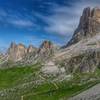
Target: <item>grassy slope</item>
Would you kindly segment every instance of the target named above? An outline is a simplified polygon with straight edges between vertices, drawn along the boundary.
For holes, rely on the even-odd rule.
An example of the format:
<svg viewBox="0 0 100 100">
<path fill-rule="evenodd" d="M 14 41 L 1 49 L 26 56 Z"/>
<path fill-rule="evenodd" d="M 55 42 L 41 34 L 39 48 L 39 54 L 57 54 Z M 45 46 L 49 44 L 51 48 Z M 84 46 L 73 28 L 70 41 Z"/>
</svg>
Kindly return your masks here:
<svg viewBox="0 0 100 100">
<path fill-rule="evenodd" d="M 0 70 L 0 90 L 5 88 L 9 88 L 23 83 L 28 79 L 26 79 L 29 75 L 33 75 L 34 76 L 36 71 L 38 71 L 39 67 L 38 65 L 35 65 L 28 67 L 29 66 L 25 67 L 19 67 L 7 69 L 3 70 L 5 69 Z"/>
<path fill-rule="evenodd" d="M 81 85 L 76 85 L 76 84 L 72 86 L 70 83 L 64 83 L 60 84 L 62 83 L 58 84 L 60 85 L 58 89 L 52 88 L 52 85 L 44 86 L 42 86 L 42 90 L 39 86 L 37 89 L 38 90 L 34 92 L 36 93 L 34 94 L 31 93 L 23 96 L 24 100 L 63 100 L 65 97 L 68 98 L 81 92 L 87 89 L 88 88 L 89 88 L 95 85 L 96 84 L 98 83 L 96 82 L 88 82 L 88 83 Z M 45 92 L 42 91 L 46 90 L 45 91 Z"/>
<path fill-rule="evenodd" d="M 74 74 L 74 76 L 73 80 L 72 80 L 68 82 L 56 83 L 58 87 L 58 89 L 56 89 L 56 87 L 53 88 L 53 90 L 49 84 L 47 89 L 47 87 L 43 87 L 42 85 L 42 90 L 41 89 L 39 86 L 38 89 L 39 90 L 35 91 L 35 94 L 31 94 L 31 93 L 24 96 L 23 95 L 24 99 L 25 100 L 41 100 L 42 97 L 42 100 L 63 100 L 65 97 L 66 99 L 72 96 L 76 95 L 85 90 L 97 84 L 98 83 L 99 83 L 98 79 L 96 79 L 100 76 L 100 70 L 98 70 L 94 73 L 89 73 L 79 74 L 81 73 Z M 94 80 L 88 81 L 91 79 L 95 79 L 97 80 Z M 45 92 L 42 92 L 44 91 L 45 89 Z"/>
<path fill-rule="evenodd" d="M 95 81 L 91 82 L 87 82 L 83 84 L 79 84 L 81 79 L 84 77 L 86 78 L 84 78 L 86 81 L 92 77 L 95 77 L 100 76 L 100 70 L 97 70 L 96 75 L 94 73 L 92 74 L 80 74 L 74 75 L 74 76 L 73 80 L 69 81 L 70 82 L 65 81 L 60 83 L 59 82 L 55 83 L 57 86 L 57 88 L 54 84 L 46 82 L 43 84 L 37 87 L 34 87 L 34 84 L 32 84 L 27 87 L 23 88 L 19 90 L 18 88 L 17 91 L 8 93 L 9 96 L 5 97 L 0 97 L 0 100 L 20 100 L 22 95 L 24 99 L 25 100 L 41 100 L 42 97 L 42 100 L 57 100 L 61 99 L 65 97 L 67 98 L 76 94 L 96 84 L 96 82 Z M 8 88 L 12 88 L 25 83 L 30 82 L 35 80 L 36 74 L 39 70 L 41 66 L 38 64 L 34 65 L 29 67 L 29 66 L 18 68 L 20 67 L 14 68 L 12 68 L 4 70 L 0 70 L 0 90 L 6 89 Z"/>
</svg>

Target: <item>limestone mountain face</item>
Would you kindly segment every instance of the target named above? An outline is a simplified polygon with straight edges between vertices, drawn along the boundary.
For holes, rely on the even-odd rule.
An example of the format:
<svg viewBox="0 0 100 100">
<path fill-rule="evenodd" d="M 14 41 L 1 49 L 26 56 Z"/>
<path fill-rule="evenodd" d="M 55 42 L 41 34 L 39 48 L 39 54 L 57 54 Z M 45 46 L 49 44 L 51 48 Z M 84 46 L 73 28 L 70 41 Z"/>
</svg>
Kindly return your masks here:
<svg viewBox="0 0 100 100">
<path fill-rule="evenodd" d="M 4 56 L 1 52 L 0 54 L 0 64 L 2 60 L 2 59 Z"/>
<path fill-rule="evenodd" d="M 18 45 L 14 43 L 11 43 L 11 44 L 8 50 L 9 60 L 17 62 L 15 61 L 17 61 L 22 59 L 23 57 L 27 52 L 27 48 L 22 44 L 18 44 Z"/>
<path fill-rule="evenodd" d="M 59 51 L 59 53 L 56 53 L 53 59 L 54 59 L 56 63 L 62 67 L 65 67 L 66 71 L 69 75 L 69 73 L 86 72 L 93 72 L 98 68 L 100 68 L 100 34 L 96 34 L 98 35 L 91 37 L 93 38 L 84 39 L 75 44 L 68 47 Z"/>
<path fill-rule="evenodd" d="M 32 45 L 28 45 L 30 46 L 27 48 L 27 53 L 28 53 L 34 52 L 38 49 Z"/>
<path fill-rule="evenodd" d="M 30 65 L 34 64 L 38 62 L 43 62 L 43 63 L 48 60 L 53 56 L 54 52 L 53 43 L 52 43 L 49 41 L 43 41 L 43 42 L 40 46 L 39 48 L 36 48 L 31 45 L 28 47 L 27 52 L 21 61 L 17 62 L 18 63 L 22 65 Z"/>
<path fill-rule="evenodd" d="M 8 58 L 9 61 L 8 62 L 10 61 L 15 62 L 18 64 L 25 65 L 33 64 L 39 61 L 44 61 L 52 57 L 50 56 L 53 56 L 54 52 L 55 49 L 53 48 L 57 48 L 52 45 L 54 44 L 49 41 L 45 41 L 39 46 L 41 47 L 37 48 L 32 45 L 29 45 L 27 48 L 26 46 L 22 44 L 18 44 L 18 45 L 15 43 L 11 43 L 10 47 L 9 48 L 7 53 L 9 57 Z"/>
<path fill-rule="evenodd" d="M 56 63 L 62 67 L 65 67 L 67 73 L 73 73 L 78 71 L 79 72 L 93 72 L 98 68 L 100 68 L 99 65 L 100 67 L 100 10 L 99 8 L 95 8 L 91 9 L 88 7 L 89 8 L 85 8 L 82 15 L 80 19 L 80 22 L 78 27 L 75 31 L 74 35 L 73 35 L 71 40 L 68 43 L 66 47 L 62 49 L 57 53 L 55 54 L 54 59 Z"/>
<path fill-rule="evenodd" d="M 27 47 L 27 52 L 21 60 L 17 62 L 17 65 L 21 65 L 23 66 L 26 65 L 24 66 L 28 65 L 32 65 L 36 63 L 37 61 L 37 54 L 38 48 L 34 47 L 33 45 L 29 45 L 28 49 Z"/>
<path fill-rule="evenodd" d="M 18 45 L 14 43 L 11 43 L 11 44 L 8 50 L 9 59 L 10 61 L 14 61 L 14 62 L 22 60 L 25 55 L 29 53 L 34 52 L 36 49 L 31 45 L 30 44 L 28 48 L 26 47 L 24 47 L 26 46 L 22 44 L 18 44 Z"/>
<path fill-rule="evenodd" d="M 72 39 L 68 42 L 67 46 L 69 46 L 76 43 L 85 38 L 91 37 L 95 35 L 100 32 L 100 9 L 99 8 L 95 8 L 91 9 L 92 8 L 89 7 L 85 8 L 81 17 L 80 20 L 78 27 L 75 31 L 73 37 L 72 35 Z"/>
<path fill-rule="evenodd" d="M 42 59 L 45 58 L 43 59 L 51 57 L 54 53 L 54 50 L 53 43 L 49 41 L 44 41 L 40 46 L 39 50 L 38 51 L 38 57 L 39 55 Z"/>
</svg>

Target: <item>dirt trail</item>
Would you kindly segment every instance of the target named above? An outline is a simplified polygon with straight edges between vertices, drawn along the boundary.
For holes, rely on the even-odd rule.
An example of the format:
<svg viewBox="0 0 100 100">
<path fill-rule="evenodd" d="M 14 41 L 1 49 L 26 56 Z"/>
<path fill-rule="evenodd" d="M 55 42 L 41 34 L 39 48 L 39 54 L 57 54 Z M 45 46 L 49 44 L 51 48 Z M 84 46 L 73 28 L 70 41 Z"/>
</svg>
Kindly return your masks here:
<svg viewBox="0 0 100 100">
<path fill-rule="evenodd" d="M 100 100 L 100 84 L 98 84 L 89 89 L 83 92 L 76 96 L 69 99 L 70 100 Z"/>
</svg>

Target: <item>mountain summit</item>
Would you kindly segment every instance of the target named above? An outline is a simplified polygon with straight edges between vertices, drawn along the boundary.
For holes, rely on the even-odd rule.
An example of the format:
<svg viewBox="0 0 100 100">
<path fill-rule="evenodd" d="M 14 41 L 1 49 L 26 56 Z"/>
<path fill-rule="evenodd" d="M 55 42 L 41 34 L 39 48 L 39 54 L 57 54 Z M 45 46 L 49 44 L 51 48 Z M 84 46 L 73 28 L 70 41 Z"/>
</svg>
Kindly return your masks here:
<svg viewBox="0 0 100 100">
<path fill-rule="evenodd" d="M 56 62 L 60 64 L 61 66 L 65 66 L 66 72 L 69 73 L 76 73 L 77 71 L 82 72 L 93 72 L 98 68 L 100 68 L 99 65 L 100 67 L 100 9 L 98 8 L 96 8 L 90 9 L 90 7 L 86 7 L 88 8 L 85 8 L 81 17 L 80 20 L 78 27 L 75 31 L 73 35 L 71 40 L 68 42 L 67 46 L 66 46 L 57 53 L 56 53 L 54 58 Z"/>
<path fill-rule="evenodd" d="M 68 42 L 67 46 L 69 46 L 76 43 L 85 38 L 91 37 L 95 35 L 100 32 L 100 8 L 97 7 L 92 9 L 89 7 L 88 7 L 84 9 L 83 12 L 82 16 L 81 16 L 79 24 L 73 35 L 71 40 Z"/>
<path fill-rule="evenodd" d="M 8 50 L 9 60 L 14 61 L 15 62 L 20 60 L 27 54 L 35 51 L 37 49 L 33 46 L 31 45 L 30 44 L 28 48 L 24 45 L 21 43 L 17 45 L 16 43 L 12 42 Z"/>
<path fill-rule="evenodd" d="M 38 52 L 40 56 L 45 58 L 46 57 L 50 57 L 53 53 L 53 48 L 54 50 L 53 45 L 54 44 L 50 41 L 45 40 L 40 46 L 39 51 Z"/>
</svg>

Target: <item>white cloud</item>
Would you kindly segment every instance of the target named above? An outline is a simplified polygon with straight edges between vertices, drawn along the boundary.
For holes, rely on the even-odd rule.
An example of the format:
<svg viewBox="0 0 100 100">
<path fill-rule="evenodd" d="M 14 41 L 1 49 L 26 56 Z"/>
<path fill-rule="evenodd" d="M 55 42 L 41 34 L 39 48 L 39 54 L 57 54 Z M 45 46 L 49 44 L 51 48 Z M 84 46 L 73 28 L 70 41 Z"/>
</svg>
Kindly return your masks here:
<svg viewBox="0 0 100 100">
<path fill-rule="evenodd" d="M 82 14 L 83 9 L 89 6 L 93 8 L 93 7 L 97 7 L 98 6 L 99 8 L 100 2 L 99 0 L 87 0 L 89 1 L 85 0 L 80 0 L 80 1 L 75 3 L 75 2 L 70 4 L 73 5 L 69 7 L 64 5 L 64 6 L 59 5 L 55 4 L 55 8 L 53 3 L 53 9 L 52 7 L 50 11 L 53 13 L 49 16 L 38 15 L 40 18 L 44 20 L 44 22 L 48 24 L 49 25 L 45 26 L 44 30 L 47 32 L 52 33 L 54 33 L 62 35 L 72 35 L 74 31 L 77 27 L 79 22 L 80 17 Z"/>
<path fill-rule="evenodd" d="M 10 23 L 11 24 L 12 24 L 19 27 L 32 27 L 33 25 L 34 24 L 30 21 L 28 20 L 24 20 L 20 19 L 18 20 L 13 20 L 9 21 Z"/>
<path fill-rule="evenodd" d="M 72 20 L 68 20 L 67 21 L 66 16 L 61 16 L 61 14 L 58 18 L 58 15 L 54 15 L 56 16 L 53 16 L 49 18 L 48 19 L 48 27 L 45 27 L 45 31 L 47 31 L 53 33 L 57 33 L 63 35 L 65 35 L 67 33 L 72 33 L 73 31 L 74 26 L 75 28 L 74 24 L 70 24 L 75 22 Z"/>
</svg>

